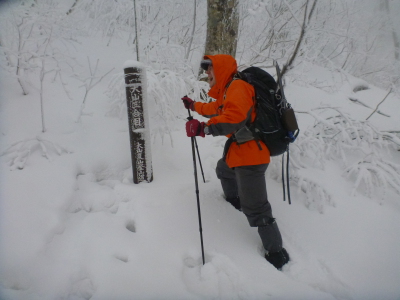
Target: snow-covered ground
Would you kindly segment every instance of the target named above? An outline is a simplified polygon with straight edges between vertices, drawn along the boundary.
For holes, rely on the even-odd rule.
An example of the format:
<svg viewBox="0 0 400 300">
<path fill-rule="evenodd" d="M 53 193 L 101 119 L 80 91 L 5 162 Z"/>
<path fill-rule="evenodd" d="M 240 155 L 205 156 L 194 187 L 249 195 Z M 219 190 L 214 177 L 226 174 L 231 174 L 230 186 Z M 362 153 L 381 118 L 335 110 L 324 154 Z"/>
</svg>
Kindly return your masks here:
<svg viewBox="0 0 400 300">
<path fill-rule="evenodd" d="M 278 172 L 271 166 L 267 173 L 268 195 L 284 239 L 284 245 L 291 257 L 290 263 L 279 272 L 262 257 L 262 247 L 256 228 L 250 228 L 244 215 L 225 202 L 214 171 L 217 160 L 221 157 L 225 137 L 197 139 L 206 179 L 204 184 L 199 173 L 199 185 L 206 265 L 202 265 L 199 229 L 190 139 L 186 137 L 184 129 L 186 111 L 177 96 L 176 118 L 171 135 L 172 139 L 156 137 L 152 139 L 154 182 L 133 184 L 127 118 L 107 117 L 111 104 L 105 94 L 111 74 L 90 92 L 80 124 L 76 122 L 83 96 L 83 89 L 71 90 L 73 100 L 69 100 L 59 85 L 46 81 L 44 104 L 47 132 L 41 133 L 39 93 L 33 89 L 28 96 L 22 96 L 17 81 L 2 70 L 0 77 L 0 122 L 1 152 L 20 140 L 26 140 L 34 145 L 23 169 L 9 167 L 13 153 L 0 156 L 0 300 L 24 299 L 29 300 L 79 299 L 105 300 L 154 299 L 400 299 L 400 196 L 388 186 L 384 199 L 378 195 L 366 196 L 361 186 L 354 192 L 355 179 L 344 177 L 344 164 L 337 160 L 327 160 L 323 168 L 312 167 L 300 169 L 297 173 L 310 179 L 325 191 L 322 201 L 312 203 L 296 184 L 292 183 L 292 205 L 282 201 L 282 188 Z M 367 84 L 354 78 L 345 78 L 316 67 L 305 66 L 293 70 L 296 74 L 288 84 L 286 90 L 287 97 L 297 112 L 302 133 L 315 123 L 313 117 L 304 113 L 322 105 L 340 107 L 354 118 L 364 120 L 387 93 L 374 87 L 354 93 L 354 86 Z M 84 62 L 86 55 L 100 59 L 101 75 L 115 67 L 113 74 L 121 73 L 124 62 L 133 59 L 131 51 L 115 43 L 106 48 L 101 40 L 89 39 L 81 46 L 81 56 Z M 400 100 L 391 94 L 379 109 L 392 117 L 374 114 L 369 121 L 382 129 L 400 129 Z M 387 159 L 400 164 L 399 151 L 387 151 Z M 151 122 L 155 123 L 153 102 L 149 113 Z M 355 103 L 348 98 L 357 99 L 372 108 Z M 272 158 L 279 165 L 279 158 Z"/>
</svg>

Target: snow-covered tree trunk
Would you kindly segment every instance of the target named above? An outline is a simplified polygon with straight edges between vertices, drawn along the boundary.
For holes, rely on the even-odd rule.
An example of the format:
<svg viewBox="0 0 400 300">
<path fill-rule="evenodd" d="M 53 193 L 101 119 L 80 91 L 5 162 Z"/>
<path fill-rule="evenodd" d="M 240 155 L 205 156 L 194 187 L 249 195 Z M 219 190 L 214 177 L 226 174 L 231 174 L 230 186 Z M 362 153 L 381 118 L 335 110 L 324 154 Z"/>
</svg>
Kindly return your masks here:
<svg viewBox="0 0 400 300">
<path fill-rule="evenodd" d="M 208 7 L 207 34 L 205 52 L 206 55 L 223 54 L 228 54 L 235 57 L 237 44 L 239 19 L 238 14 L 238 0 L 207 0 Z"/>
<path fill-rule="evenodd" d="M 395 58 L 396 60 L 400 60 L 400 40 L 394 27 L 390 12 L 390 5 L 388 0 L 385 0 L 384 2 L 384 6 L 387 13 L 388 21 L 389 19 L 389 24 L 392 35 L 394 46 L 394 52 Z"/>
<path fill-rule="evenodd" d="M 193 19 L 193 23 L 191 35 L 185 56 L 185 59 L 188 60 L 192 45 L 195 32 L 196 26 L 197 2 L 197 0 L 194 0 L 194 6 Z"/>
</svg>

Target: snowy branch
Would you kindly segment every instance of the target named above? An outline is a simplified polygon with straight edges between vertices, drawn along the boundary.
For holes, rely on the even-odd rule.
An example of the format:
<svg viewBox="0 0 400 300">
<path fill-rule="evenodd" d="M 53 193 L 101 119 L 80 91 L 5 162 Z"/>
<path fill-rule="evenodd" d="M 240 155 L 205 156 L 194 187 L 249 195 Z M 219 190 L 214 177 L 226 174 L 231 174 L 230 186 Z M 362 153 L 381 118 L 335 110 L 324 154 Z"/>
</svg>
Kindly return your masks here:
<svg viewBox="0 0 400 300">
<path fill-rule="evenodd" d="M 392 90 L 391 88 L 384 98 L 377 106 L 375 109 L 366 119 L 367 120 L 376 112 L 377 112 L 379 107 L 386 99 L 392 91 Z"/>
<path fill-rule="evenodd" d="M 1 153 L 0 152 L 0 156 L 7 156 L 9 165 L 11 170 L 20 169 L 20 170 L 24 169 L 28 160 L 32 153 L 36 151 L 40 151 L 42 156 L 51 161 L 51 152 L 58 154 L 56 155 L 61 155 L 64 153 L 72 153 L 72 151 L 55 143 L 48 140 L 44 139 L 40 136 L 36 136 L 35 138 L 22 140 L 14 143 Z"/>
<path fill-rule="evenodd" d="M 368 122 L 354 120 L 337 108 L 327 107 L 320 107 L 309 111 L 303 111 L 298 113 L 307 113 L 315 118 L 316 124 L 305 132 L 303 134 L 296 143 L 304 157 L 308 157 L 312 162 L 319 162 L 319 165 L 323 164 L 326 159 L 339 158 L 345 166 L 350 164 L 350 167 L 346 167 L 345 172 L 349 178 L 354 178 L 355 181 L 353 193 L 363 185 L 363 189 L 368 196 L 372 196 L 376 189 L 382 187 L 390 187 L 400 194 L 400 166 L 386 159 L 390 149 L 397 149 L 400 145 L 400 139 L 393 133 L 379 131 Z M 352 162 L 361 155 L 363 158 Z"/>
<path fill-rule="evenodd" d="M 94 87 L 103 80 L 103 78 L 113 71 L 115 69 L 113 68 L 100 77 L 95 75 L 97 74 L 98 69 L 99 59 L 97 59 L 96 64 L 93 69 L 93 67 L 89 57 L 87 57 L 89 73 L 89 76 L 76 75 L 72 76 L 84 83 L 82 85 L 85 89 L 85 93 L 83 99 L 80 109 L 78 117 L 76 120 L 77 123 L 80 122 L 84 109 L 88 94 L 92 89 Z"/>
</svg>

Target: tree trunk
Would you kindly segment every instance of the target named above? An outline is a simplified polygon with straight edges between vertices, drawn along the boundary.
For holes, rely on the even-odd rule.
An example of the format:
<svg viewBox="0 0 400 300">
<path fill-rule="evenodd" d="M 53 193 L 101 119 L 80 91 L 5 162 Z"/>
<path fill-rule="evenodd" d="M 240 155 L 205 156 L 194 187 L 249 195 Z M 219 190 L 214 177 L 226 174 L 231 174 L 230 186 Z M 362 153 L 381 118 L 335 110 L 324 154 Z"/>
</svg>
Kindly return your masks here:
<svg viewBox="0 0 400 300">
<path fill-rule="evenodd" d="M 186 60 L 188 60 L 191 51 L 191 47 L 193 40 L 196 26 L 197 8 L 197 0 L 194 0 L 194 5 L 193 20 L 193 24 L 191 36 L 189 42 L 189 43 L 185 57 Z"/>
<path fill-rule="evenodd" d="M 207 0 L 208 13 L 207 28 L 207 33 L 205 51 L 205 55 L 228 54 L 235 57 L 238 37 L 238 26 L 239 22 L 238 7 L 238 0 Z"/>
<path fill-rule="evenodd" d="M 393 25 L 393 22 L 391 17 L 390 10 L 389 2 L 390 1 L 386 0 L 384 2 L 384 7 L 385 7 L 389 23 L 390 28 L 392 35 L 394 46 L 394 55 L 396 60 L 400 60 L 400 41 L 396 31 Z"/>
</svg>

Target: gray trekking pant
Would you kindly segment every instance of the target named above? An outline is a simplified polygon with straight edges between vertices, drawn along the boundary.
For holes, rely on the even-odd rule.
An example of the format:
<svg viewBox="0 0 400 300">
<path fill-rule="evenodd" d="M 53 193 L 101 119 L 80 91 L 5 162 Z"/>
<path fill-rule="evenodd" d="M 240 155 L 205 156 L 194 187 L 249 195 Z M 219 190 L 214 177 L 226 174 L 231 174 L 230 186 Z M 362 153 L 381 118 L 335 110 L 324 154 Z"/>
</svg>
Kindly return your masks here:
<svg viewBox="0 0 400 300">
<path fill-rule="evenodd" d="M 239 196 L 242 209 L 248 220 L 251 227 L 258 227 L 258 231 L 264 247 L 267 252 L 276 252 L 282 250 L 282 238 L 278 227 L 272 214 L 271 206 L 268 200 L 265 179 L 265 174 L 268 164 L 235 167 L 230 169 L 224 160 L 220 159 L 217 164 L 216 173 L 221 182 L 222 187 L 226 198 L 235 198 Z"/>
</svg>

